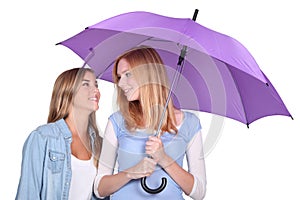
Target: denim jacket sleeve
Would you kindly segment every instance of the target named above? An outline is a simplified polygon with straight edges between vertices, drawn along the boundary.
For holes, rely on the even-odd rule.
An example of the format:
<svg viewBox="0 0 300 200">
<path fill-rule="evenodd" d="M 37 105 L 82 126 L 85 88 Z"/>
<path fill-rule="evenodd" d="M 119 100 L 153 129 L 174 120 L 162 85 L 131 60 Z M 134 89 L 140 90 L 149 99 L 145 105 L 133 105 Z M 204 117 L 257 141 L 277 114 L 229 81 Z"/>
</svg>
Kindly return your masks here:
<svg viewBox="0 0 300 200">
<path fill-rule="evenodd" d="M 47 138 L 42 135 L 37 131 L 33 131 L 28 137 L 23 146 L 22 159 L 21 174 L 20 178 L 17 192 L 16 199 L 33 199 L 37 200 L 41 198 L 40 195 L 41 189 L 43 185 L 42 184 L 43 171 L 44 171 L 45 158 Z"/>
</svg>

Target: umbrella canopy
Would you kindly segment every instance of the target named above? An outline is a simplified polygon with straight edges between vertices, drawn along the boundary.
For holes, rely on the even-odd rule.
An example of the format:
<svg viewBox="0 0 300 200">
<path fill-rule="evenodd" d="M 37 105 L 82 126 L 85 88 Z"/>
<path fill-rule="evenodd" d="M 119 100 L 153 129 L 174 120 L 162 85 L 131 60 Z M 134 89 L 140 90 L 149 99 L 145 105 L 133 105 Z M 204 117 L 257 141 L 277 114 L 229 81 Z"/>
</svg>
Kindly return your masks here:
<svg viewBox="0 0 300 200">
<path fill-rule="evenodd" d="M 233 38 L 209 29 L 190 19 L 174 18 L 147 12 L 129 12 L 107 19 L 89 27 L 68 39 L 59 43 L 69 48 L 77 54 L 93 69 L 100 79 L 112 81 L 112 69 L 115 58 L 125 51 L 137 46 L 143 45 L 150 46 L 156 49 L 165 63 L 168 73 L 171 78 L 180 73 L 179 79 L 172 90 L 172 97 L 176 107 L 184 109 L 195 110 L 212 113 L 234 119 L 248 125 L 259 118 L 272 115 L 280 115 L 291 116 L 279 95 L 267 77 L 261 70 L 248 50 L 239 42 Z M 176 69 L 178 58 L 185 47 L 187 51 L 184 57 L 184 66 L 179 73 Z"/>
</svg>

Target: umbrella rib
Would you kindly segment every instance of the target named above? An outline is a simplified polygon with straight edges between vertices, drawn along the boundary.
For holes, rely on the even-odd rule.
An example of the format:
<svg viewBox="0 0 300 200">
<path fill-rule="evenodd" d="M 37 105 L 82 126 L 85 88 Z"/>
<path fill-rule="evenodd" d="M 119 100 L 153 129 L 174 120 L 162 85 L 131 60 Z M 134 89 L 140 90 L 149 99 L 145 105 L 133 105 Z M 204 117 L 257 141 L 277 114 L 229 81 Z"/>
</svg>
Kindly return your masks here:
<svg viewBox="0 0 300 200">
<path fill-rule="evenodd" d="M 154 37 L 151 37 L 147 39 L 148 40 L 162 42 L 171 42 L 171 43 L 173 42 L 169 40 L 159 39 L 158 39 Z M 146 41 L 147 40 L 145 40 L 145 41 Z M 143 42 L 144 42 L 144 41 L 143 40 Z"/>
<path fill-rule="evenodd" d="M 141 41 L 137 44 L 135 45 L 137 46 L 145 42 L 146 41 L 151 41 L 166 42 L 172 42 L 172 41 L 160 39 L 158 39 L 154 37 L 149 37 Z M 107 65 L 103 71 L 97 75 L 97 78 L 101 78 L 101 77 L 106 70 L 112 66 L 115 61 L 115 59 L 108 65 Z M 88 60 L 89 60 L 94 56 L 93 49 L 93 48 L 88 49 L 93 53 L 92 56 L 89 57 L 87 61 L 86 60 L 83 66 L 85 66 L 87 64 Z"/>
<path fill-rule="evenodd" d="M 236 84 L 236 80 L 235 80 L 229 67 L 228 66 L 228 70 L 235 84 L 234 84 L 238 92 L 238 95 L 240 99 L 242 106 L 244 114 L 246 120 L 246 124 L 249 129 L 249 124 L 247 115 L 245 110 L 245 106 L 244 105 L 243 100 L 240 94 L 240 89 L 237 83 Z"/>
</svg>

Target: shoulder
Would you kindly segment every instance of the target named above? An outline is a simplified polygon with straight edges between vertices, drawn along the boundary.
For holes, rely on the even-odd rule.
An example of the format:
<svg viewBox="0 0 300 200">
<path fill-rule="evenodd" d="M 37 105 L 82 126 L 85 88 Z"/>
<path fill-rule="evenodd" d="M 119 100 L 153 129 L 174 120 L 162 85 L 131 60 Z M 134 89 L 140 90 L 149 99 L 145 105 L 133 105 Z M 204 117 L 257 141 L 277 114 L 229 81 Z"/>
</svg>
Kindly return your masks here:
<svg viewBox="0 0 300 200">
<path fill-rule="evenodd" d="M 24 145 L 23 149 L 26 150 L 32 149 L 36 149 L 36 150 L 40 148 L 44 149 L 46 145 L 47 146 L 50 146 L 54 148 L 62 146 L 60 145 L 56 145 L 56 144 L 64 142 L 64 138 L 69 138 L 69 135 L 71 138 L 71 133 L 68 128 L 68 127 L 64 121 L 65 120 L 58 120 L 57 122 L 45 124 L 39 126 L 34 130 L 30 133 L 25 142 Z"/>
<path fill-rule="evenodd" d="M 200 122 L 200 121 L 197 115 L 190 111 L 182 110 L 175 110 L 175 113 L 176 121 L 178 121 L 180 125 L 181 124 L 188 122 L 190 124 L 195 124 Z"/>
<path fill-rule="evenodd" d="M 120 111 L 117 111 L 113 113 L 109 116 L 109 118 L 122 117 L 122 115 Z"/>
<path fill-rule="evenodd" d="M 124 123 L 124 118 L 121 113 L 122 112 L 118 111 L 110 115 L 109 119 L 113 124 L 117 124 L 119 125 Z"/>
<path fill-rule="evenodd" d="M 60 120 L 56 121 L 56 122 L 44 124 L 37 127 L 31 134 L 34 134 L 39 136 L 43 138 L 56 138 L 62 136 L 64 135 L 62 134 L 71 135 L 70 131 L 69 130 L 67 125 L 63 119 Z"/>
<path fill-rule="evenodd" d="M 109 117 L 109 122 L 110 122 L 117 137 L 122 133 L 125 133 L 127 129 L 126 128 L 125 120 L 123 116 L 120 111 L 118 111 L 114 113 Z"/>
<path fill-rule="evenodd" d="M 198 132 L 202 129 L 202 126 L 201 126 L 199 117 L 195 116 L 197 115 L 193 113 L 188 111 L 183 111 L 184 115 L 183 122 L 179 130 L 180 130 L 180 132 L 188 141 Z"/>
<path fill-rule="evenodd" d="M 188 122 L 193 123 L 200 123 L 200 120 L 198 116 L 196 116 L 196 114 L 189 111 L 183 111 L 184 115 L 184 119 L 187 119 Z"/>
</svg>

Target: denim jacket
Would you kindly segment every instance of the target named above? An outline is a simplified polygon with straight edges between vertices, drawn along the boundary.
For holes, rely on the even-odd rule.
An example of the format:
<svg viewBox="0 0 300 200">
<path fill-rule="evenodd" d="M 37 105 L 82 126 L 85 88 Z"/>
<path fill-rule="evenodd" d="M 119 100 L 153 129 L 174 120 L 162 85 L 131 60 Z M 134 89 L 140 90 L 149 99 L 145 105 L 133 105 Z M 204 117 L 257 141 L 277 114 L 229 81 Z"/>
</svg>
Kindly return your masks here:
<svg viewBox="0 0 300 200">
<path fill-rule="evenodd" d="M 17 192 L 16 199 L 25 200 L 33 199 L 36 200 L 42 199 L 43 200 L 68 200 L 71 179 L 72 175 L 71 166 L 71 149 L 72 135 L 64 119 L 62 119 L 55 122 L 40 126 L 30 134 L 24 144 L 22 158 L 21 174 Z M 91 128 L 90 130 L 91 142 L 94 142 L 95 133 Z M 97 199 L 93 194 L 92 199 Z"/>
</svg>

